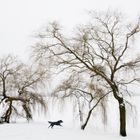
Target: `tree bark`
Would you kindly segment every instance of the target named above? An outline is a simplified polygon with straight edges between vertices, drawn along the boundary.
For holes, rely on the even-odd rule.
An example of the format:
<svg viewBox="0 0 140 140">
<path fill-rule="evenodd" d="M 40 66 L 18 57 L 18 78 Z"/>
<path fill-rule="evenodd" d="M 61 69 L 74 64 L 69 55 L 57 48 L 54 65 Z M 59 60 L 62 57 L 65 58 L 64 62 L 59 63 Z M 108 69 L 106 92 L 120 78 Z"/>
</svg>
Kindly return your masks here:
<svg viewBox="0 0 140 140">
<path fill-rule="evenodd" d="M 5 114 L 6 115 L 2 117 L 6 120 L 3 122 L 10 123 L 10 119 L 12 112 L 12 101 L 10 101 L 9 106 Z"/>
<path fill-rule="evenodd" d="M 82 130 L 84 130 L 87 125 L 88 122 L 92 112 L 92 110 L 90 110 L 87 117 L 85 122 L 81 127 Z"/>
<path fill-rule="evenodd" d="M 117 91 L 118 93 L 118 89 L 115 85 L 113 86 L 112 86 L 114 98 L 118 101 L 119 107 L 120 122 L 120 135 L 124 137 L 127 136 L 126 131 L 126 110 L 124 101 L 123 97 L 118 96 Z"/>
<path fill-rule="evenodd" d="M 119 104 L 119 108 L 120 118 L 120 135 L 125 137 L 126 135 L 127 137 L 126 130 L 126 111 L 125 104 L 123 103 L 121 104 Z"/>
</svg>

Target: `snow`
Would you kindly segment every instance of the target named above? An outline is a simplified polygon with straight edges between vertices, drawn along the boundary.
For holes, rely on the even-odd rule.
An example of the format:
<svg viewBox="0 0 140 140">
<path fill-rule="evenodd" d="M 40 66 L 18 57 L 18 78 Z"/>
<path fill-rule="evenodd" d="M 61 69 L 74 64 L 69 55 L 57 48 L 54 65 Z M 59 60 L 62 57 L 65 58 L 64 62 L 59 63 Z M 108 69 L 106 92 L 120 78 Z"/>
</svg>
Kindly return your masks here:
<svg viewBox="0 0 140 140">
<path fill-rule="evenodd" d="M 0 139 L 3 140 L 40 140 L 38 139 L 45 140 L 84 140 L 124 140 L 122 139 L 129 140 L 138 140 L 140 135 L 138 134 L 131 134 L 128 136 L 124 138 L 118 135 L 118 134 L 106 132 L 97 132 L 93 130 L 87 130 L 83 131 L 78 129 L 74 129 L 65 127 L 56 127 L 52 129 L 49 129 L 48 127 L 48 123 L 19 123 L 17 124 L 6 124 L 0 125 Z"/>
<path fill-rule="evenodd" d="M 139 121 L 140 115 L 140 101 L 139 103 L 140 97 L 136 96 L 134 100 L 137 110 L 137 118 L 136 125 L 133 127 L 132 123 L 129 123 L 133 121 L 128 116 L 127 123 L 127 137 L 123 137 L 119 136 L 119 127 L 118 129 L 119 124 L 118 124 L 116 112 L 111 107 L 111 111 L 114 111 L 113 114 L 108 114 L 112 116 L 110 116 L 111 122 L 104 128 L 99 121 L 95 120 L 89 124 L 88 125 L 86 129 L 84 131 L 79 128 L 78 120 L 73 122 L 72 114 L 68 110 L 64 110 L 60 112 L 56 112 L 56 110 L 54 107 L 54 114 L 52 110 L 46 117 L 41 114 L 37 117 L 37 115 L 34 119 L 34 121 L 28 123 L 28 122 L 23 121 L 23 120 L 16 123 L 6 124 L 0 124 L 0 140 L 51 140 L 125 140 L 139 140 L 140 138 L 140 132 L 139 134 L 140 126 L 140 119 Z M 62 125 L 64 126 L 62 127 L 56 126 L 52 129 L 47 127 L 49 126 L 48 120 L 50 120 L 51 121 L 62 118 L 64 122 Z M 98 114 L 96 117 L 99 118 Z M 130 111 L 130 116 L 132 115 Z"/>
</svg>

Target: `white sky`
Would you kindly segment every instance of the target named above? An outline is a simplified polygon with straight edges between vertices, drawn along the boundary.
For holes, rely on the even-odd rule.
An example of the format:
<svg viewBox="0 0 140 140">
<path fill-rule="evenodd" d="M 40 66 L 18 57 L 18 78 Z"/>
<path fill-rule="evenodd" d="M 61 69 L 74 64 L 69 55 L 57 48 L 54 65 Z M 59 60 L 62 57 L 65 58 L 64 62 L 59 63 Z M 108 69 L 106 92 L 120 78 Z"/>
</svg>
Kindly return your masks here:
<svg viewBox="0 0 140 140">
<path fill-rule="evenodd" d="M 29 51 L 29 47 L 33 42 L 33 38 L 34 32 L 40 30 L 38 29 L 44 26 L 45 26 L 47 22 L 54 20 L 60 21 L 61 24 L 66 26 L 68 27 L 72 27 L 76 24 L 80 24 L 80 23 L 85 21 L 86 19 L 86 11 L 89 10 L 104 10 L 109 8 L 113 9 L 117 9 L 123 12 L 128 14 L 130 17 L 140 15 L 140 1 L 138 0 L 0 0 L 0 55 L 10 53 L 18 55 L 25 60 L 28 55 Z"/>
</svg>

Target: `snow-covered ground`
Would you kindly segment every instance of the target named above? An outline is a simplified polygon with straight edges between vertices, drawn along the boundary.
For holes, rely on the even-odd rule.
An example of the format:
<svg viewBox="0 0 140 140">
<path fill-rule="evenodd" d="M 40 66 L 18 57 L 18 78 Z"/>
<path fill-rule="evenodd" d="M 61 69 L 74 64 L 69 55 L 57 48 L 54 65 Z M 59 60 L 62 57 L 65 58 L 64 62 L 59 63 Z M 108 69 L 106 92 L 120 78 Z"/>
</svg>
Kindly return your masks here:
<svg viewBox="0 0 140 140">
<path fill-rule="evenodd" d="M 8 124 L 0 125 L 0 140 L 124 140 L 122 139 L 129 140 L 139 140 L 140 136 L 140 134 L 136 133 L 132 133 L 130 134 L 126 137 L 125 138 L 118 136 L 118 134 L 106 132 L 99 132 L 92 130 L 87 130 L 83 131 L 81 130 L 68 128 L 62 127 L 63 128 L 56 127 L 53 129 L 48 129 L 48 124 L 46 123 L 28 123 L 30 124 L 24 123 L 20 123 L 16 124 Z"/>
<path fill-rule="evenodd" d="M 105 128 L 99 126 L 100 122 L 94 121 L 94 125 L 90 123 L 85 131 L 80 130 L 78 125 L 73 124 L 72 114 L 68 111 L 70 111 L 70 109 L 65 111 L 65 110 L 58 114 L 58 115 L 53 112 L 53 111 L 49 113 L 50 114 L 46 116 L 46 118 L 41 115 L 35 118 L 33 122 L 28 123 L 22 122 L 7 124 L 0 124 L 0 140 L 125 140 L 139 140 L 140 138 L 140 131 L 139 133 L 140 127 L 140 119 L 139 121 L 140 115 L 140 97 L 136 96 L 134 100 L 134 104 L 136 105 L 137 109 L 137 119 L 135 127 L 133 127 L 132 123 L 128 123 L 133 121 L 128 117 L 127 123 L 128 122 L 127 128 L 127 132 L 128 136 L 124 138 L 120 136 L 119 135 L 118 122 L 115 117 L 116 115 L 117 117 L 116 113 L 110 114 L 111 126 L 110 124 Z M 54 120 L 59 119 L 62 118 L 64 122 L 62 127 L 54 127 L 53 129 L 49 129 L 48 127 L 49 125 L 47 121 L 50 120 Z M 129 112 L 130 115 L 132 115 L 132 112 Z M 112 115 L 115 114 L 114 116 Z"/>
</svg>

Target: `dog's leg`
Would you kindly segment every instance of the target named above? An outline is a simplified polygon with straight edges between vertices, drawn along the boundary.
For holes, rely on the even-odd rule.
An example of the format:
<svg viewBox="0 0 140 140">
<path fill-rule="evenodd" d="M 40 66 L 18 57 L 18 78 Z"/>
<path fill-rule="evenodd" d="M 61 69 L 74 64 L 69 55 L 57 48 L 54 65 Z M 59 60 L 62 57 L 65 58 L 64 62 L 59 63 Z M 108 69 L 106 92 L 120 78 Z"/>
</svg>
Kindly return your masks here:
<svg viewBox="0 0 140 140">
<path fill-rule="evenodd" d="M 51 125 L 52 130 L 53 128 L 53 126 L 55 125 Z"/>
<path fill-rule="evenodd" d="M 48 128 L 50 128 L 52 126 L 50 125 Z"/>
</svg>

